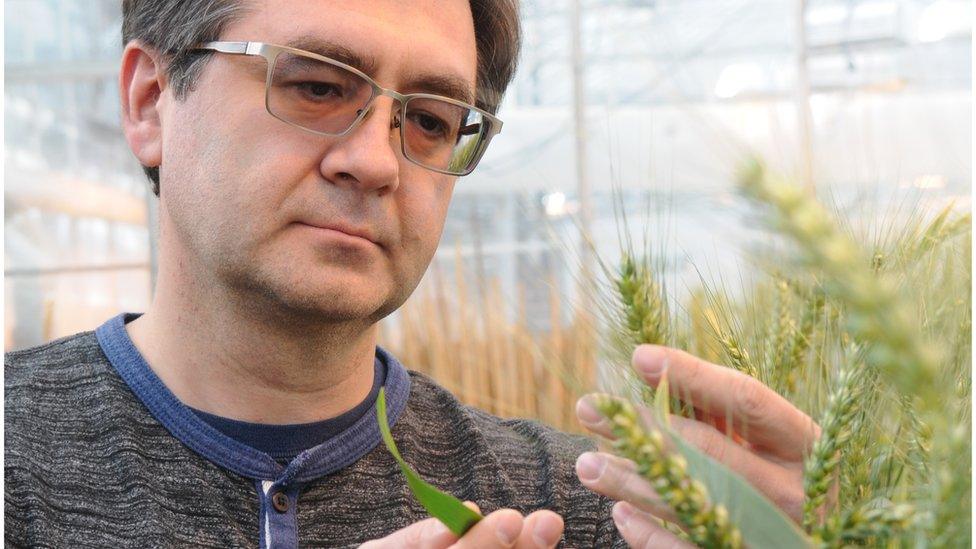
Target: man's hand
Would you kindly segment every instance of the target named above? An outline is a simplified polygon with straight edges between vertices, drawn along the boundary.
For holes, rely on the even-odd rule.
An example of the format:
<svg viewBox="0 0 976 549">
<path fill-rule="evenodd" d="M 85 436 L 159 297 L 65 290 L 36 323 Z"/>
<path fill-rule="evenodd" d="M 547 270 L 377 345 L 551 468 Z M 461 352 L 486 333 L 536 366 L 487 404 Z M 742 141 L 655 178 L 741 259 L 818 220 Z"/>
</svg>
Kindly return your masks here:
<svg viewBox="0 0 976 549">
<path fill-rule="evenodd" d="M 741 475 L 797 522 L 801 521 L 804 500 L 803 477 L 804 457 L 820 434 L 820 429 L 813 420 L 775 392 L 752 377 L 726 367 L 712 364 L 679 350 L 653 345 L 640 345 L 633 354 L 633 367 L 650 385 L 656 387 L 665 371 L 671 394 L 694 406 L 697 420 L 671 416 L 672 427 L 682 438 Z M 614 519 L 624 538 L 633 547 L 683 547 L 688 546 L 662 527 L 650 515 L 674 521 L 674 515 L 654 492 L 650 484 L 638 475 L 633 461 L 602 452 L 586 452 L 577 459 L 576 468 L 579 478 L 587 488 L 619 501 L 613 509 Z M 577 402 L 577 416 L 585 427 L 606 438 L 613 439 L 608 420 L 602 417 L 592 404 L 592 395 L 586 395 Z M 653 426 L 652 411 L 640 407 L 644 419 Z"/>
<path fill-rule="evenodd" d="M 478 549 L 506 548 L 527 549 L 548 549 L 554 547 L 561 538 L 564 526 L 562 518 L 557 514 L 548 510 L 538 510 L 524 517 L 517 511 L 510 509 L 500 509 L 486 516 L 459 538 L 450 531 L 437 518 L 428 518 L 397 531 L 382 539 L 370 541 L 360 546 L 360 549 L 437 549 L 442 548 L 463 549 L 467 548 Z M 472 502 L 464 502 L 471 508 L 480 512 L 476 504 Z"/>
</svg>

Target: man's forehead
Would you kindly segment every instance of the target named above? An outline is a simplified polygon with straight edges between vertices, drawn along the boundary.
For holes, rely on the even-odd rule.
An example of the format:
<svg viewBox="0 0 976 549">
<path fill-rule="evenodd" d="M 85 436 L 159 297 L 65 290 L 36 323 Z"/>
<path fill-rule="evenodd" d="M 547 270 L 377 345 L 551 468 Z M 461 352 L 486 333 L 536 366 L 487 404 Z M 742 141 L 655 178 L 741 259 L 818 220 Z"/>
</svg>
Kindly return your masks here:
<svg viewBox="0 0 976 549">
<path fill-rule="evenodd" d="M 396 77 L 400 86 L 407 85 L 415 89 L 399 91 L 426 91 L 473 102 L 477 63 L 474 29 L 469 3 L 465 0 L 358 0 L 354 2 L 264 0 L 252 4 L 248 14 L 221 35 L 223 39 L 262 41 L 293 47 L 333 58 L 355 67 L 375 78 L 381 73 Z M 380 81 L 380 85 L 389 86 L 394 84 Z"/>
</svg>

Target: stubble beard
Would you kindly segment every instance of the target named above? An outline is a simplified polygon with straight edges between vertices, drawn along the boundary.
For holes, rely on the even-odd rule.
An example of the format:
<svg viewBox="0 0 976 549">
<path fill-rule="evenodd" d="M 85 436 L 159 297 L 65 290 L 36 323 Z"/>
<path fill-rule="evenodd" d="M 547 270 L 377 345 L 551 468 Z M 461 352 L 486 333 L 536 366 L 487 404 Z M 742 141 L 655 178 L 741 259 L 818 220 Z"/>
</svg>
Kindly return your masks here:
<svg viewBox="0 0 976 549">
<path fill-rule="evenodd" d="M 397 288 L 394 280 L 392 289 L 383 284 L 357 284 L 355 288 L 344 287 L 338 280 L 333 284 L 320 284 L 305 277 L 324 276 L 313 273 L 315 269 L 304 272 L 281 261 L 249 262 L 226 257 L 212 257 L 218 266 L 215 272 L 218 280 L 238 302 L 238 306 L 251 315 L 270 319 L 283 325 L 311 327 L 317 325 L 360 325 L 365 329 L 388 315 L 401 306 L 417 285 L 413 284 L 408 288 Z"/>
</svg>

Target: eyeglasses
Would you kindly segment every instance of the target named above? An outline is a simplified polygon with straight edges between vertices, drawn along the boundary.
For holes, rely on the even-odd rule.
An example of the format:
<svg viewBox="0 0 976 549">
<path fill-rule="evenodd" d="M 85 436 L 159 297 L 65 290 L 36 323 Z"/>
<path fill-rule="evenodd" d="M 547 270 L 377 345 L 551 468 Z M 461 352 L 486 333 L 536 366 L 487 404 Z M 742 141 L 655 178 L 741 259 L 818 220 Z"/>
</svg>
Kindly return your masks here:
<svg viewBox="0 0 976 549">
<path fill-rule="evenodd" d="M 502 121 L 488 112 L 458 100 L 431 94 L 419 93 L 403 94 L 381 87 L 371 78 L 355 68 L 330 58 L 302 50 L 258 42 L 213 41 L 199 45 L 193 50 L 210 50 L 227 54 L 261 56 L 267 61 L 265 106 L 271 115 L 289 124 L 316 134 L 328 136 L 342 136 L 353 130 L 366 116 L 375 100 L 384 95 L 395 99 L 401 107 L 394 113 L 392 127 L 400 129 L 400 145 L 404 157 L 414 163 L 440 173 L 461 176 L 471 173 L 484 153 L 491 139 L 501 131 Z"/>
</svg>

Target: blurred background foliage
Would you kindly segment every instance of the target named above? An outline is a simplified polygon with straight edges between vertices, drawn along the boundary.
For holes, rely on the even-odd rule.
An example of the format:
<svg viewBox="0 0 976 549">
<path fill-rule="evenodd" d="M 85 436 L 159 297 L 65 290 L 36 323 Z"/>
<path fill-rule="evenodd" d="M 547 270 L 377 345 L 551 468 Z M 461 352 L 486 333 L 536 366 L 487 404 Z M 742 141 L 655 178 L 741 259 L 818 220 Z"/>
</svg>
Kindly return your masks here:
<svg viewBox="0 0 976 549">
<path fill-rule="evenodd" d="M 674 298 L 683 303 L 696 288 L 702 271 L 739 285 L 754 267 L 740 260 L 742 251 L 765 239 L 746 202 L 734 192 L 734 167 L 745 148 L 758 152 L 773 167 L 826 194 L 851 223 L 865 225 L 915 209 L 935 213 L 951 202 L 968 212 L 971 202 L 971 2 L 956 0 L 529 0 L 522 3 L 525 42 L 519 70 L 499 114 L 506 126 L 475 173 L 458 181 L 438 254 L 411 302 L 383 323 L 383 341 L 413 369 L 427 371 L 470 402 L 504 415 L 528 415 L 573 429 L 571 401 L 556 362 L 584 381 L 597 377 L 594 325 L 577 282 L 593 267 L 585 243 L 613 265 L 619 257 L 619 230 L 648 236 Z M 155 255 L 151 237 L 156 201 L 121 135 L 116 80 L 121 49 L 119 0 L 9 0 L 5 1 L 5 350 L 22 348 L 93 327 L 120 311 L 144 311 L 151 298 Z"/>
</svg>

